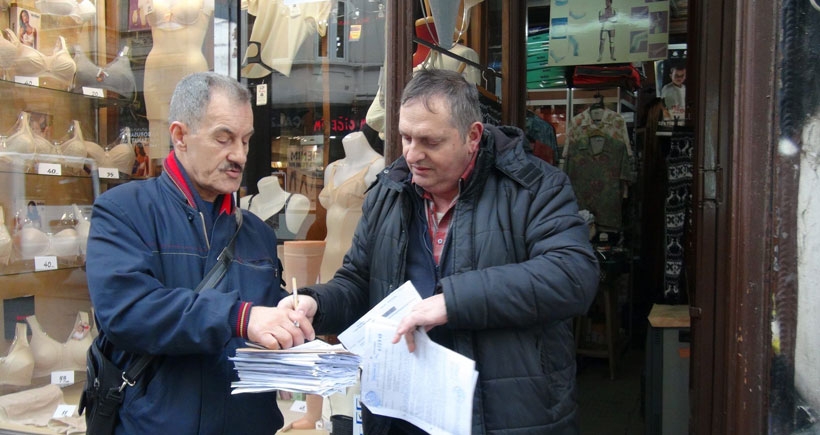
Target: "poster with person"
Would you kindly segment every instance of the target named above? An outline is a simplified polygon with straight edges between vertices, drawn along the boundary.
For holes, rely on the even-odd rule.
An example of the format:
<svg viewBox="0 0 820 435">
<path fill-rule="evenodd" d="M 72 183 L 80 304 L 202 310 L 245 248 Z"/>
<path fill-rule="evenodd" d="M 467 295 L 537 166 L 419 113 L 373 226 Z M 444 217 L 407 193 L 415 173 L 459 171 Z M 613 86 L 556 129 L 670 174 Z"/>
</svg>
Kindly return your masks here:
<svg viewBox="0 0 820 435">
<path fill-rule="evenodd" d="M 669 0 L 553 0 L 550 7 L 550 33 L 549 66 L 560 66 L 639 62 L 666 58 L 669 33 Z"/>
<path fill-rule="evenodd" d="M 664 99 L 664 104 L 669 113 L 673 118 L 682 119 L 686 119 L 686 68 L 687 44 L 670 44 L 668 50 L 668 56 L 665 60 L 655 62 L 655 70 L 657 97 Z"/>
</svg>

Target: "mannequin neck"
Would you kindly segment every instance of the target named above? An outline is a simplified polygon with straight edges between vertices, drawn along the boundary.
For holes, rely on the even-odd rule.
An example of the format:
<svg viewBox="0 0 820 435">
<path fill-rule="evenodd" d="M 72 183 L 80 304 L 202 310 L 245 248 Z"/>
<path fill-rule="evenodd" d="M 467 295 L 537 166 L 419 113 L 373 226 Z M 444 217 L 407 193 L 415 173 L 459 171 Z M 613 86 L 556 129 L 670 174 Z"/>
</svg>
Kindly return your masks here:
<svg viewBox="0 0 820 435">
<path fill-rule="evenodd" d="M 372 148 L 363 133 L 359 132 L 355 132 L 346 136 L 342 141 L 345 154 L 345 160 L 355 163 L 360 162 L 368 162 L 379 155 Z"/>
<path fill-rule="evenodd" d="M 258 189 L 260 195 L 271 196 L 277 196 L 287 194 L 282 188 L 278 179 L 278 177 L 273 176 L 269 177 L 265 177 L 259 180 L 257 184 Z"/>
</svg>

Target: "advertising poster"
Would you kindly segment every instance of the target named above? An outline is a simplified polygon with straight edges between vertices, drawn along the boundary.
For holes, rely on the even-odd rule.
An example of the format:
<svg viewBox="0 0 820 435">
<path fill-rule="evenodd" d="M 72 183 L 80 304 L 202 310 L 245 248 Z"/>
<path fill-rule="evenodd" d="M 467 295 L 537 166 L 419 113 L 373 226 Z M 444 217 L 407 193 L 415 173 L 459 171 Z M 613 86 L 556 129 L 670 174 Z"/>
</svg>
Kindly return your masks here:
<svg viewBox="0 0 820 435">
<path fill-rule="evenodd" d="M 686 119 L 686 68 L 687 44 L 669 44 L 668 56 L 665 60 L 655 61 L 656 71 L 656 82 L 657 96 L 664 99 L 664 104 L 672 117 L 682 119 Z"/>
<path fill-rule="evenodd" d="M 666 58 L 669 32 L 669 0 L 552 0 L 550 10 L 550 33 L 549 66 L 560 66 L 639 62 Z"/>
</svg>

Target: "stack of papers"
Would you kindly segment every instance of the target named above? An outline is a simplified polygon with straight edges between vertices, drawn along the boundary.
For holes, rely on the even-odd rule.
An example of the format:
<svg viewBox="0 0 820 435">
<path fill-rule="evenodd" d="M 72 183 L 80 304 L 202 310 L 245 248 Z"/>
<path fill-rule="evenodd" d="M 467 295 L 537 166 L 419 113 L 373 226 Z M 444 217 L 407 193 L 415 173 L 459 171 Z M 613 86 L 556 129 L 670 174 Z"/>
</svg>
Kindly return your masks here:
<svg viewBox="0 0 820 435">
<path fill-rule="evenodd" d="M 360 357 L 346 350 L 340 345 L 332 346 L 320 340 L 316 340 L 285 350 L 272 350 L 253 348 L 241 348 L 237 350 L 236 356 L 232 358 L 240 380 L 232 383 L 232 394 L 255 392 L 264 392 L 277 390 L 315 394 L 325 397 L 338 392 L 343 393 L 347 387 L 356 385 L 359 377 Z"/>
</svg>

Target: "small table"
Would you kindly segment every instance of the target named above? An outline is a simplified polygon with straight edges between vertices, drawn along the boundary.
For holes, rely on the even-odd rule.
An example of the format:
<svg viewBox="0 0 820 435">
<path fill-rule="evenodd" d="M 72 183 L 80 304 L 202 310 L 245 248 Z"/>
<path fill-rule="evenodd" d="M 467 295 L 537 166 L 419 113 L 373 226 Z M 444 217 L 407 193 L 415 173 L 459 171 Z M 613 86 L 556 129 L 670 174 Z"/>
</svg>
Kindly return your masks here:
<svg viewBox="0 0 820 435">
<path fill-rule="evenodd" d="M 611 381 L 615 379 L 617 359 L 621 352 L 628 345 L 628 340 L 624 339 L 620 334 L 619 308 L 617 278 L 624 274 L 631 274 L 631 261 L 628 251 L 603 251 L 598 250 L 601 275 L 596 301 L 602 299 L 604 310 L 604 333 L 605 347 L 586 344 L 582 338 L 586 316 L 576 319 L 575 328 L 576 354 L 596 358 L 608 358 Z"/>
</svg>

